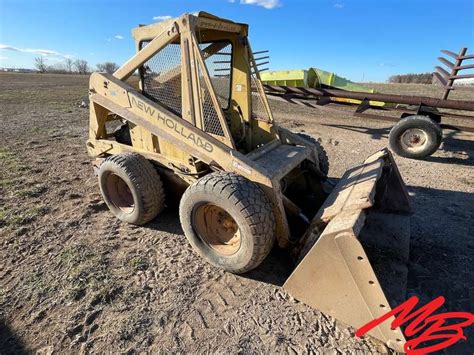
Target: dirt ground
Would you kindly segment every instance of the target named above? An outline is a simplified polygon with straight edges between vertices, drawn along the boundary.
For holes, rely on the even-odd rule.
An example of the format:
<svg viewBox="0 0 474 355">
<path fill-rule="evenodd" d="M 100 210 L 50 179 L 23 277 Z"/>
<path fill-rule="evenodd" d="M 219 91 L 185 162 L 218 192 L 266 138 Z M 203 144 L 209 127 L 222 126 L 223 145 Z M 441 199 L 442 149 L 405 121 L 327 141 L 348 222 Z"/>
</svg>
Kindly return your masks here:
<svg viewBox="0 0 474 355">
<path fill-rule="evenodd" d="M 176 211 L 169 210 L 144 227 L 126 225 L 115 219 L 103 203 L 85 149 L 88 130 L 88 109 L 78 106 L 87 95 L 87 77 L 60 75 L 0 74 L 0 331 L 0 354 L 27 351 L 54 352 L 132 352 L 307 353 L 383 352 L 385 347 L 369 339 L 355 339 L 353 330 L 319 312 L 293 300 L 280 286 L 290 270 L 290 261 L 277 249 L 260 268 L 246 275 L 238 276 L 224 272 L 208 265 L 195 254 L 184 237 Z M 409 191 L 414 211 L 411 221 L 412 240 L 409 266 L 408 295 L 417 294 L 424 303 L 440 295 L 447 297 L 443 311 L 474 311 L 474 274 L 472 270 L 474 251 L 474 135 L 447 130 L 441 150 L 422 162 L 396 157 Z M 367 155 L 387 145 L 390 123 L 357 119 L 343 114 L 273 102 L 276 119 L 287 127 L 318 136 L 327 150 L 331 161 L 330 176 L 339 177 L 349 167 L 364 160 Z M 469 339 L 449 349 L 448 353 L 471 353 L 474 348 L 474 333 L 472 327 L 465 332 Z M 420 93 L 428 87 L 416 85 L 398 86 L 379 85 L 377 90 L 409 90 Z"/>
</svg>

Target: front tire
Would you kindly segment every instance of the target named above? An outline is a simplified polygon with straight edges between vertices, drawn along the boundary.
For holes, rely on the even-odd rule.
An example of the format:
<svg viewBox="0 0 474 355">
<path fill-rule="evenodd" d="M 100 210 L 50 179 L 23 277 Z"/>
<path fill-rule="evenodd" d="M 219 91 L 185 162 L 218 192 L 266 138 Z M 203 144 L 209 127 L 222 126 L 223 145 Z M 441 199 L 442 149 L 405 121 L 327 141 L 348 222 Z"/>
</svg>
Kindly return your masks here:
<svg viewBox="0 0 474 355">
<path fill-rule="evenodd" d="M 154 219 L 165 207 L 163 186 L 159 176 L 152 164 L 141 155 L 134 153 L 125 153 L 112 156 L 108 158 L 101 164 L 98 175 L 99 179 L 99 184 L 103 198 L 112 213 L 118 218 L 123 221 L 131 224 L 142 225 Z"/>
<path fill-rule="evenodd" d="M 327 176 L 329 171 L 329 159 L 326 151 L 320 142 L 315 138 L 307 134 L 303 133 L 297 133 L 297 135 L 304 139 L 308 141 L 316 147 L 318 155 L 319 164 L 319 168 L 322 173 Z"/>
<path fill-rule="evenodd" d="M 397 154 L 403 157 L 415 159 L 423 158 L 432 155 L 440 146 L 442 138 L 442 131 L 440 125 L 429 117 L 418 115 L 413 115 L 404 118 L 397 122 L 390 131 L 389 140 L 390 148 Z"/>
<path fill-rule="evenodd" d="M 208 174 L 189 187 L 181 198 L 180 207 L 180 218 L 182 227 L 188 240 L 196 252 L 207 261 L 213 265 L 233 273 L 243 273 L 255 268 L 268 256 L 275 240 L 275 222 L 271 202 L 260 187 L 236 173 L 219 173 Z"/>
</svg>

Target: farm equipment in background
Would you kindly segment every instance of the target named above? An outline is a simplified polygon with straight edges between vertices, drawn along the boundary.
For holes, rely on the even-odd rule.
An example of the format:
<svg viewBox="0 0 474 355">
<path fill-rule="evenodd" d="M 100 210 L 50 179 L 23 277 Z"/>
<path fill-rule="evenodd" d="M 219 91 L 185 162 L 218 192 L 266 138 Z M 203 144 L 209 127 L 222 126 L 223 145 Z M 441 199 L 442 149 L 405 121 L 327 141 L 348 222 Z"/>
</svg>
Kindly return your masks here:
<svg viewBox="0 0 474 355">
<path fill-rule="evenodd" d="M 234 273 L 243 273 L 255 268 L 267 257 L 275 243 L 297 257 L 296 267 L 283 287 L 298 299 L 357 328 L 380 316 L 405 299 L 409 237 L 409 202 L 405 186 L 390 152 L 384 149 L 370 156 L 361 164 L 347 171 L 337 184 L 327 177 L 329 165 L 325 151 L 316 139 L 284 129 L 274 122 L 248 38 L 248 26 L 201 12 L 133 29 L 137 53 L 113 74 L 93 73 L 90 78 L 90 125 L 87 148 L 98 176 L 101 193 L 111 212 L 122 221 L 142 225 L 157 217 L 167 203 L 180 200 L 179 210 L 181 225 L 191 246 L 209 263 Z M 400 328 L 394 329 L 386 322 L 373 329 L 369 334 L 398 351 L 403 351 L 404 338 Z M 125 81 L 138 71 L 139 86 L 137 90 Z"/>
<path fill-rule="evenodd" d="M 306 70 L 292 70 L 270 71 L 261 72 L 261 77 L 262 83 L 269 85 L 277 85 L 294 87 L 323 88 L 334 88 L 348 91 L 365 92 L 375 93 L 375 90 L 374 90 L 359 84 L 354 83 L 347 79 L 339 76 L 331 72 L 316 68 L 310 68 Z M 334 97 L 333 100 L 337 102 L 357 104 L 361 104 L 361 100 Z M 370 101 L 371 106 L 377 106 L 382 107 L 386 105 L 384 102 L 376 101 Z"/>
<path fill-rule="evenodd" d="M 347 90 L 321 85 L 313 88 L 315 81 L 288 81 L 286 85 L 274 85 L 281 83 L 270 75 L 266 76 L 267 80 L 264 87 L 267 94 L 297 104 L 316 107 L 323 105 L 343 103 L 359 103 L 353 115 L 357 117 L 396 122 L 389 135 L 390 146 L 398 155 L 415 159 L 419 159 L 432 155 L 439 147 L 442 141 L 442 127 L 473 132 L 474 127 L 464 126 L 442 125 L 442 116 L 465 120 L 472 122 L 474 115 L 461 114 L 438 110 L 443 109 L 474 112 L 474 101 L 464 101 L 448 99 L 449 93 L 456 89 L 474 89 L 470 87 L 455 86 L 455 81 L 474 78 L 474 74 L 459 74 L 460 71 L 474 68 L 474 64 L 463 65 L 463 61 L 474 59 L 474 54 L 467 54 L 467 48 L 462 48 L 458 54 L 445 50 L 441 52 L 455 59 L 455 64 L 442 57 L 437 58 L 451 71 L 449 72 L 438 65 L 433 74 L 445 89 L 442 99 L 422 96 L 416 96 L 385 94 L 352 90 Z M 370 109 L 389 111 L 402 111 L 400 118 L 365 112 Z"/>
</svg>

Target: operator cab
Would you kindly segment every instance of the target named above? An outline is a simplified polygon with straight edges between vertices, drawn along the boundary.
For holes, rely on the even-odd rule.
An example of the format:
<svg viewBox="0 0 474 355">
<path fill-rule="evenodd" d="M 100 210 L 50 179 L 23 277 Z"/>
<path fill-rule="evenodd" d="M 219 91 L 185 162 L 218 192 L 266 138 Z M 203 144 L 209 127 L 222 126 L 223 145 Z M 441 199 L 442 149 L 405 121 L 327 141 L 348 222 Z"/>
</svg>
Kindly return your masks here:
<svg viewBox="0 0 474 355">
<path fill-rule="evenodd" d="M 219 18 L 204 12 L 179 17 L 182 21 L 188 18 L 190 23 L 194 22 L 194 31 L 183 32 L 176 40 L 165 46 L 142 65 L 139 71 L 140 82 L 139 87 L 144 95 L 180 117 L 185 119 L 227 145 L 246 154 L 276 138 L 272 128 L 272 115 L 260 81 L 257 66 L 247 36 L 248 26 Z M 135 28 L 133 32 L 138 52 L 142 50 L 164 30 L 175 22 L 179 28 L 180 21 L 173 19 L 164 22 Z M 191 98 L 194 102 L 193 112 L 182 112 L 182 108 L 187 106 L 184 101 Z M 190 81 L 194 92 L 187 95 L 185 86 Z"/>
</svg>

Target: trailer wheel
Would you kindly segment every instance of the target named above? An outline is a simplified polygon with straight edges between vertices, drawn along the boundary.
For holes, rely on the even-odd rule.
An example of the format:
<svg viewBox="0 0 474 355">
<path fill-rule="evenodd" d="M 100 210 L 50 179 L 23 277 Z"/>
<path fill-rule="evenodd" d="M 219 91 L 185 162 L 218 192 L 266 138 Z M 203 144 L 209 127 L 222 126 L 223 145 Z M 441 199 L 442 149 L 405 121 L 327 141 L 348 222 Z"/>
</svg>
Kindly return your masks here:
<svg viewBox="0 0 474 355">
<path fill-rule="evenodd" d="M 112 156 L 108 158 L 101 164 L 98 175 L 99 179 L 99 183 L 103 198 L 112 213 L 118 218 L 123 221 L 131 224 L 142 225 L 154 219 L 164 208 L 164 190 L 159 176 L 152 164 L 141 155 L 134 153 L 125 153 Z"/>
<path fill-rule="evenodd" d="M 237 274 L 246 272 L 258 266 L 269 254 L 275 239 L 275 222 L 271 202 L 259 186 L 241 176 L 233 173 L 222 173 L 218 172 L 206 175 L 188 188 L 182 197 L 179 208 L 181 224 L 187 238 L 194 250 L 207 261 L 213 265 Z"/>
<path fill-rule="evenodd" d="M 427 157 L 434 153 L 440 146 L 442 138 L 442 131 L 440 125 L 429 117 L 418 115 L 412 115 L 402 119 L 395 124 L 391 130 L 389 136 L 389 143 L 392 150 L 397 154 L 404 157 L 416 159 Z"/>
<path fill-rule="evenodd" d="M 329 169 L 329 161 L 328 156 L 326 151 L 320 142 L 315 138 L 307 134 L 303 133 L 297 133 L 297 135 L 307 140 L 311 143 L 316 146 L 318 154 L 319 163 L 319 167 L 321 171 L 322 172 L 326 175 L 328 175 Z"/>
</svg>

